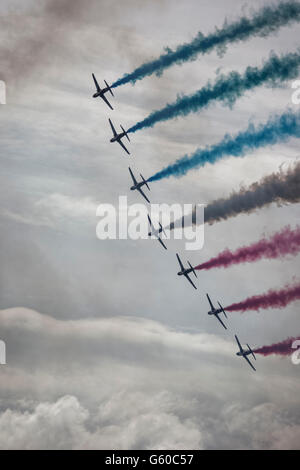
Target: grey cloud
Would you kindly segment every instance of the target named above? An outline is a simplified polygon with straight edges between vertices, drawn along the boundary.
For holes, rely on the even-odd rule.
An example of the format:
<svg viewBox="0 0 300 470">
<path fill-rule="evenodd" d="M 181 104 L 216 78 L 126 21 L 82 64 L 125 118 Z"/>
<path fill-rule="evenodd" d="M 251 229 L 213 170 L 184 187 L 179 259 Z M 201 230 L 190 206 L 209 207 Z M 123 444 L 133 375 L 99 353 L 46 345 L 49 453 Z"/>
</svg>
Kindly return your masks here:
<svg viewBox="0 0 300 470">
<path fill-rule="evenodd" d="M 163 364 L 180 362 L 182 364 L 190 358 L 202 360 L 208 355 L 214 355 L 217 348 L 221 360 L 230 355 L 233 349 L 231 344 L 216 336 L 207 334 L 180 332 L 154 321 L 137 317 L 122 317 L 91 319 L 65 320 L 59 320 L 47 315 L 43 315 L 32 310 L 21 308 L 15 308 L 0 311 L 0 321 L 2 338 L 6 341 L 11 364 L 18 364 L 30 368 L 30 364 L 38 364 L 40 359 L 43 363 L 46 356 L 49 367 L 59 369 L 61 364 L 57 358 L 61 357 L 73 364 L 97 363 L 100 359 L 115 358 L 121 362 L 140 363 L 148 363 L 151 368 L 158 362 L 158 367 L 164 367 Z M 40 355 L 36 356 L 35 350 L 40 350 Z M 26 350 L 26 354 L 21 353 Z"/>
<path fill-rule="evenodd" d="M 7 410 L 0 415 L 0 425 L 3 430 L 0 436 L 0 449 L 42 449 L 46 450 L 57 449 L 139 449 L 143 448 L 168 449 L 182 448 L 180 449 L 200 448 L 201 434 L 194 423 L 187 421 L 182 421 L 171 413 L 164 410 L 162 402 L 160 411 L 155 411 L 151 406 L 146 411 L 147 405 L 141 410 L 141 414 L 132 414 L 127 421 L 117 424 L 111 424 L 101 425 L 101 422 L 93 425 L 89 411 L 81 405 L 77 398 L 73 396 L 65 396 L 52 403 L 47 402 L 38 404 L 32 412 L 22 412 Z M 138 398 L 144 400 L 144 396 Z M 16 430 L 12 434 L 11 430 Z"/>
<path fill-rule="evenodd" d="M 296 398 L 297 382 L 292 375 L 283 382 L 259 361 L 261 371 L 253 375 L 234 357 L 231 344 L 212 335 L 186 333 L 174 330 L 157 322 L 128 317 L 63 321 L 23 308 L 0 311 L 0 328 L 8 347 L 8 364 L 1 369 L 3 380 L 3 397 L 0 403 L 0 449 L 141 449 L 249 448 L 253 449 L 296 448 L 300 424 Z M 289 393 L 289 411 L 284 407 Z M 232 388 L 232 381 L 239 386 Z M 285 386 L 289 383 L 289 392 Z"/>
</svg>

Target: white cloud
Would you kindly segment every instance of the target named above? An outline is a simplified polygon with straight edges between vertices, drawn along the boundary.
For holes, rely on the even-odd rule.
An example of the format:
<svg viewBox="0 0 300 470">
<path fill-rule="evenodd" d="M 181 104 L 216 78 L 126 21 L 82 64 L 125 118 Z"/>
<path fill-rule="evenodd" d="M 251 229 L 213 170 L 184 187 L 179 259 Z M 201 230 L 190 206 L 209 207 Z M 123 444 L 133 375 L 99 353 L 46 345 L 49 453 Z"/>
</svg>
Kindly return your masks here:
<svg viewBox="0 0 300 470">
<path fill-rule="evenodd" d="M 17 347 L 17 338 L 13 332 L 22 332 L 24 342 L 28 336 L 28 342 L 39 341 L 43 338 L 44 344 L 55 344 L 57 348 L 65 349 L 66 344 L 75 350 L 79 344 L 86 345 L 86 350 L 89 355 L 91 346 L 95 351 L 102 351 L 104 355 L 106 351 L 112 352 L 111 345 L 118 344 L 121 358 L 123 354 L 122 347 L 134 350 L 138 347 L 146 356 L 154 358 L 161 354 L 167 359 L 172 359 L 171 353 L 177 355 L 181 353 L 189 356 L 200 357 L 201 353 L 215 355 L 217 350 L 219 356 L 230 356 L 234 349 L 231 343 L 214 335 L 202 333 L 191 333 L 178 331 L 158 322 L 139 317 L 119 317 L 70 320 L 62 320 L 25 308 L 14 308 L 0 311 L 0 323 L 2 335 L 9 331 L 11 341 L 16 341 Z"/>
<path fill-rule="evenodd" d="M 36 207 L 48 214 L 50 210 L 50 214 L 53 216 L 60 217 L 66 216 L 71 217 L 88 218 L 95 217 L 97 205 L 99 204 L 90 197 L 85 197 L 81 198 L 75 197 L 71 197 L 63 194 L 55 193 L 43 198 L 36 202 Z"/>
<path fill-rule="evenodd" d="M 140 413 L 134 413 L 121 423 L 101 425 L 101 418 L 96 424 L 92 423 L 89 411 L 82 406 L 75 396 L 65 396 L 52 403 L 47 402 L 38 404 L 32 411 L 19 412 L 8 409 L 0 414 L 0 427 L 2 431 L 0 435 L 0 449 L 44 449 L 135 449 L 139 448 L 172 449 L 187 449 L 200 447 L 201 435 L 195 424 L 190 421 L 181 421 L 178 417 L 162 409 L 156 410 L 149 406 L 147 410 L 139 409 Z M 115 415 L 109 418 L 116 419 Z"/>
<path fill-rule="evenodd" d="M 260 359 L 257 374 L 253 374 L 233 354 L 234 344 L 221 338 L 203 333 L 189 333 L 176 330 L 155 321 L 134 317 L 101 318 L 72 320 L 61 320 L 24 308 L 15 308 L 0 311 L 0 332 L 7 345 L 7 365 L 1 367 L 2 383 L 2 399 L 0 403 L 0 449 L 130 449 L 267 448 L 296 447 L 299 430 L 298 402 L 295 398 L 298 382 L 289 377 L 283 382 L 266 367 L 273 359 L 267 358 L 264 365 Z"/>
<path fill-rule="evenodd" d="M 81 406 L 76 398 L 71 396 L 66 396 L 53 403 L 41 403 L 37 405 L 33 412 L 19 412 L 8 409 L 0 415 L 0 426 L 2 430 L 0 437 L 0 448 L 3 449 L 58 449 L 73 448 L 79 446 L 82 439 L 85 439 L 87 433 L 84 427 L 85 422 L 88 417 L 88 412 Z"/>
</svg>

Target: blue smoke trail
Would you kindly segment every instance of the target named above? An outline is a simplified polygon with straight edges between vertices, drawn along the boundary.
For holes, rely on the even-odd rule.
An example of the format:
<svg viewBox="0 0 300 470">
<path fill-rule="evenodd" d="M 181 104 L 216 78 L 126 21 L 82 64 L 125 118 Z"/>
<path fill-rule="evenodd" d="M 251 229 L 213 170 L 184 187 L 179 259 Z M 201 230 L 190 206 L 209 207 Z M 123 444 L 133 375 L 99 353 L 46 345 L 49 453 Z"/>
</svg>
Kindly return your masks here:
<svg viewBox="0 0 300 470">
<path fill-rule="evenodd" d="M 190 156 L 186 155 L 157 173 L 148 179 L 149 182 L 156 181 L 173 176 L 180 177 L 186 174 L 189 170 L 203 166 L 207 163 L 214 163 L 226 156 L 234 156 L 239 157 L 244 156 L 246 152 L 253 151 L 258 148 L 284 141 L 290 137 L 300 137 L 300 112 L 294 114 L 289 110 L 281 115 L 277 115 L 269 119 L 267 123 L 261 124 L 256 128 L 251 123 L 246 131 L 241 132 L 234 137 L 227 135 L 218 143 L 203 149 L 198 150 Z"/>
<path fill-rule="evenodd" d="M 296 78 L 300 63 L 300 52 L 295 53 L 290 53 L 279 57 L 272 52 L 269 59 L 265 62 L 261 68 L 253 67 L 248 66 L 243 75 L 233 71 L 226 75 L 221 75 L 213 84 L 209 83 L 192 95 L 178 97 L 174 103 L 168 104 L 160 110 L 154 111 L 146 118 L 133 126 L 127 131 L 133 133 L 145 127 L 152 127 L 156 123 L 160 121 L 165 121 L 180 116 L 185 116 L 191 112 L 195 112 L 206 107 L 212 102 L 219 101 L 231 107 L 239 97 L 241 97 L 246 91 L 264 84 L 273 86 L 285 80 Z"/>
<path fill-rule="evenodd" d="M 271 7 L 264 7 L 254 14 L 250 18 L 242 17 L 237 21 L 230 24 L 224 23 L 223 27 L 206 36 L 199 32 L 197 36 L 189 43 L 178 46 L 174 51 L 166 47 L 166 52 L 157 59 L 146 63 L 135 69 L 132 73 L 126 74 L 112 85 L 114 88 L 129 82 L 133 84 L 137 81 L 154 73 L 160 77 L 164 70 L 174 64 L 181 64 L 189 60 L 195 60 L 197 55 L 201 53 L 204 54 L 209 52 L 214 48 L 218 48 L 220 53 L 224 53 L 227 44 L 245 40 L 253 36 L 259 36 L 264 37 L 281 27 L 300 20 L 300 4 L 296 1 L 287 1 Z"/>
</svg>

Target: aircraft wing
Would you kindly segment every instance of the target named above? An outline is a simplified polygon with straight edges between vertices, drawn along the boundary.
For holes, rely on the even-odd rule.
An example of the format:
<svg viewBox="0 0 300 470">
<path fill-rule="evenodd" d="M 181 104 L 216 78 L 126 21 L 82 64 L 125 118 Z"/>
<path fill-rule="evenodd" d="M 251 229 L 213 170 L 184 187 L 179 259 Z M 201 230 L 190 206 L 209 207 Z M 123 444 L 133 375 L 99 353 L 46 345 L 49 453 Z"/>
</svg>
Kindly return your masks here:
<svg viewBox="0 0 300 470">
<path fill-rule="evenodd" d="M 166 245 L 164 244 L 160 237 L 157 238 L 161 245 L 166 249 L 167 249 Z"/>
<path fill-rule="evenodd" d="M 239 347 L 240 351 L 243 352 L 243 349 L 241 345 L 237 336 L 236 334 L 235 337 L 235 338 Z"/>
<path fill-rule="evenodd" d="M 226 326 L 221 319 L 218 314 L 215 314 L 215 316 L 219 321 L 226 330 L 227 328 Z"/>
<path fill-rule="evenodd" d="M 109 118 L 109 122 L 114 136 L 118 135 L 117 134 L 117 133 L 113 125 L 111 120 Z"/>
<path fill-rule="evenodd" d="M 176 253 L 177 258 L 181 269 L 183 272 L 184 268 L 184 267 L 178 254 Z"/>
<path fill-rule="evenodd" d="M 148 213 L 147 215 L 150 227 L 150 229 L 154 228 L 150 217 Z"/>
<path fill-rule="evenodd" d="M 208 300 L 212 311 L 213 309 L 214 311 L 214 308 L 210 298 L 208 294 L 206 294 Z"/>
<path fill-rule="evenodd" d="M 143 197 L 145 198 L 148 203 L 150 203 L 150 201 L 144 193 L 141 188 L 138 188 L 138 190 Z"/>
<path fill-rule="evenodd" d="M 197 288 L 193 282 L 188 275 L 189 274 L 185 274 L 186 279 L 190 282 L 195 289 L 197 289 Z"/>
<path fill-rule="evenodd" d="M 255 367 L 254 367 L 250 361 L 247 356 L 243 356 L 249 364 L 254 371 L 256 371 Z"/>
<path fill-rule="evenodd" d="M 101 90 L 99 85 L 93 72 L 92 75 L 97 91 L 98 92 L 102 91 Z"/>
<path fill-rule="evenodd" d="M 130 155 L 130 153 L 125 146 L 121 140 L 118 140 L 118 142 L 122 148 L 126 151 L 126 153 Z"/>
<path fill-rule="evenodd" d="M 113 110 L 113 108 L 107 99 L 104 94 L 102 95 L 101 96 L 101 97 L 103 100 L 110 108 L 111 109 Z"/>
<path fill-rule="evenodd" d="M 136 185 L 137 183 L 137 181 L 134 175 L 133 174 L 133 173 L 130 167 L 128 168 L 134 184 Z"/>
</svg>

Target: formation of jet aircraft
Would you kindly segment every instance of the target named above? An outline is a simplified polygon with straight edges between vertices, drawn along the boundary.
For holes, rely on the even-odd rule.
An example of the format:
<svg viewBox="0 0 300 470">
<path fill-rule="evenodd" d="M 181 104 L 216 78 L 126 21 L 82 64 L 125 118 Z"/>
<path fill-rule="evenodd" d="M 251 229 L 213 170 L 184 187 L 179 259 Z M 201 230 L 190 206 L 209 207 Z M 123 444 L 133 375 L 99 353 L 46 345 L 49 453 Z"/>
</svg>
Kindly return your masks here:
<svg viewBox="0 0 300 470">
<path fill-rule="evenodd" d="M 141 188 L 145 185 L 148 189 L 150 192 L 150 188 L 147 182 L 144 178 L 142 174 L 140 174 L 140 176 L 142 179 L 142 181 L 138 182 L 137 181 L 130 167 L 129 166 L 129 171 L 132 179 L 133 181 L 133 186 L 130 187 L 130 190 L 135 190 L 139 191 L 141 195 L 145 198 L 148 203 L 150 203 L 150 201 Z"/>
<path fill-rule="evenodd" d="M 254 353 L 250 347 L 248 343 L 247 345 L 248 349 L 246 350 L 244 350 L 236 334 L 235 337 L 235 338 L 239 347 L 239 351 L 236 354 L 236 355 L 244 358 L 249 364 L 254 371 L 256 371 L 255 367 L 254 367 L 250 361 L 247 356 L 251 354 L 256 361 L 256 358 Z"/>
<path fill-rule="evenodd" d="M 133 184 L 130 188 L 131 191 L 137 190 L 145 199 L 149 204 L 150 201 L 142 189 L 145 185 L 150 192 L 150 188 L 147 181 L 140 173 L 141 181 L 138 182 L 130 167 L 128 167 Z M 130 141 L 127 131 L 120 125 L 122 132 L 118 133 L 117 132 L 110 118 L 109 121 L 113 135 L 113 136 L 110 140 L 111 143 L 118 142 L 128 155 L 130 155 L 130 153 L 122 141 L 125 136 Z M 94 74 L 92 75 L 96 88 L 96 93 L 93 94 L 93 98 L 100 97 L 113 111 L 113 108 L 107 99 L 105 95 L 109 91 L 113 97 L 114 96 L 111 88 L 105 80 L 104 80 L 106 87 L 101 89 Z M 185 268 L 178 254 L 176 254 L 177 259 L 180 266 L 180 270 L 177 274 L 186 278 L 195 289 L 197 289 L 197 287 L 189 276 L 190 273 L 193 273 L 197 279 L 196 271 L 189 261 L 187 262 L 189 267 Z M 159 228 L 155 229 L 149 214 L 147 214 L 150 230 L 148 234 L 149 237 L 155 237 L 166 251 L 167 248 L 160 235 L 162 233 L 167 234 L 159 221 Z M 208 313 L 208 315 L 213 315 L 227 331 L 227 327 L 220 317 L 220 314 L 224 314 L 225 318 L 228 318 L 226 313 L 220 302 L 218 302 L 219 308 L 215 308 L 208 294 L 206 294 L 211 309 Z M 246 360 L 254 371 L 256 371 L 255 367 L 254 367 L 247 356 L 252 355 L 255 360 L 257 360 L 254 353 L 248 344 L 247 345 L 248 349 L 243 349 L 237 335 L 234 336 L 239 347 L 239 351 L 235 355 L 242 357 Z"/>
<path fill-rule="evenodd" d="M 184 268 L 183 264 L 178 254 L 176 254 L 177 259 L 181 270 L 177 273 L 179 277 L 183 275 L 192 285 L 196 290 L 197 288 L 191 279 L 190 279 L 189 275 L 192 271 L 196 278 L 197 278 L 196 272 L 192 266 L 189 261 L 187 262 L 190 267 L 188 268 Z"/>
<path fill-rule="evenodd" d="M 225 329 L 227 329 L 226 325 L 223 322 L 219 316 L 222 312 L 224 314 L 225 318 L 228 318 L 226 313 L 222 306 L 221 306 L 220 302 L 218 302 L 219 308 L 217 309 L 213 306 L 212 302 L 208 294 L 206 294 L 208 300 L 210 305 L 211 309 L 208 313 L 208 315 L 214 315 L 222 325 Z"/>
</svg>

